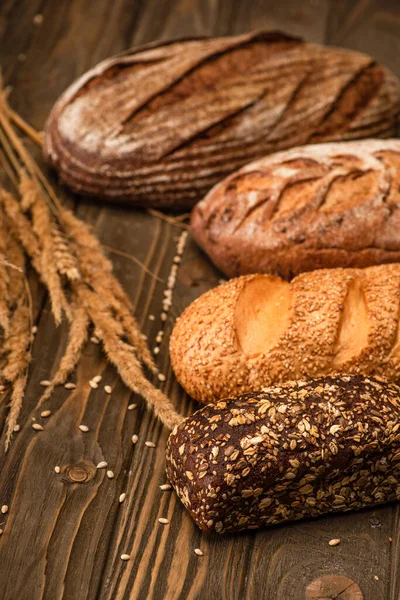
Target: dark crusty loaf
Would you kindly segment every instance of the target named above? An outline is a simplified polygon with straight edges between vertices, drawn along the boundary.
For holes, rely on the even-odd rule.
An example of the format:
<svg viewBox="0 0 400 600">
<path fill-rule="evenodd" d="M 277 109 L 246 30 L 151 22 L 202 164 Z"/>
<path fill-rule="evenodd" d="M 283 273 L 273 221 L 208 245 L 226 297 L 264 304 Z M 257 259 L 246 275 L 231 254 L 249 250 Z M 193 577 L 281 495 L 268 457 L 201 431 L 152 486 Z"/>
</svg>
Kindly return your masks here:
<svg viewBox="0 0 400 600">
<path fill-rule="evenodd" d="M 281 152 L 250 164 L 230 176 L 211 190 L 204 200 L 197 204 L 193 211 L 191 221 L 194 238 L 221 270 L 229 276 L 253 273 L 272 273 L 287 279 L 302 272 L 320 268 L 345 267 L 364 267 L 376 264 L 400 261 L 400 140 L 365 140 L 361 141 L 312 145 Z"/>
<path fill-rule="evenodd" d="M 359 375 L 317 379 L 306 382 L 295 382 L 205 407 L 186 419 L 170 436 L 167 448 L 167 475 L 182 502 L 201 529 L 220 533 L 275 524 L 285 521 L 317 516 L 331 512 L 352 510 L 400 499 L 400 388 L 379 378 L 364 378 Z"/>
<path fill-rule="evenodd" d="M 172 365 L 178 380 L 190 395 L 203 402 L 213 402 L 219 399 L 259 390 L 264 386 L 302 378 L 345 373 L 378 374 L 393 379 L 400 377 L 400 263 L 359 269 L 329 269 L 314 271 L 297 276 L 290 283 L 270 275 L 250 275 L 234 279 L 202 295 L 190 305 L 178 319 L 170 339 L 170 353 Z"/>
<path fill-rule="evenodd" d="M 251 160 L 282 149 L 312 142 L 394 136 L 400 107 L 399 83 L 396 77 L 369 57 L 357 52 L 304 43 L 299 39 L 277 32 L 261 32 L 223 38 L 188 39 L 147 45 L 102 62 L 74 83 L 57 102 L 47 122 L 45 133 L 45 154 L 48 162 L 57 169 L 63 181 L 76 191 L 108 199 L 146 206 L 153 205 L 177 209 L 191 206 L 222 178 Z"/>
</svg>

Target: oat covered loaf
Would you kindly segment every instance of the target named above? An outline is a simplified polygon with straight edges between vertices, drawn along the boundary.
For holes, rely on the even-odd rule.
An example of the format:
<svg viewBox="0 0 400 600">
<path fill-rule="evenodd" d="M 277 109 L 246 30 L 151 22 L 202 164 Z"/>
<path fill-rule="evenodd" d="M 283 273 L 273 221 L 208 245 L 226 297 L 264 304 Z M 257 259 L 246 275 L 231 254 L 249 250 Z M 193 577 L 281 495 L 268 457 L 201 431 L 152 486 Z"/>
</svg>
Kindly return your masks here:
<svg viewBox="0 0 400 600">
<path fill-rule="evenodd" d="M 400 107 L 399 79 L 370 57 L 354 51 L 305 43 L 301 39 L 277 32 L 253 32 L 232 37 L 198 38 L 158 42 L 135 48 L 100 63 L 71 85 L 55 104 L 45 127 L 44 150 L 46 159 L 58 172 L 62 180 L 75 191 L 112 201 L 124 202 L 135 205 L 164 207 L 177 210 L 191 206 L 222 178 L 252 160 L 282 149 L 313 142 L 394 136 Z"/>
<path fill-rule="evenodd" d="M 286 521 L 318 516 L 326 513 L 352 510 L 400 499 L 400 386 L 380 378 L 355 375 L 318 378 L 304 382 L 293 382 L 204 407 L 188 418 L 171 433 L 168 443 L 166 465 L 167 475 L 182 502 L 201 529 L 221 533 L 276 524 Z"/>
<path fill-rule="evenodd" d="M 204 199 L 195 206 L 191 219 L 191 228 L 194 238 L 219 268 L 230 277 L 252 273 L 270 273 L 288 279 L 302 272 L 322 268 L 347 267 L 360 267 L 400 261 L 400 140 L 364 140 L 360 141 L 310 145 L 274 154 L 248 165 L 215 186 Z"/>
<path fill-rule="evenodd" d="M 288 282 L 270 275 L 250 275 L 234 279 L 202 295 L 189 306 L 177 320 L 170 339 L 170 358 L 178 381 L 191 396 L 203 402 L 214 402 L 219 399 L 259 390 L 263 387 L 291 380 L 334 374 L 352 373 L 384 375 L 391 379 L 400 378 L 400 338 L 399 325 L 400 303 L 400 264 L 392 264 L 359 269 L 325 269 L 302 274 Z"/>
</svg>

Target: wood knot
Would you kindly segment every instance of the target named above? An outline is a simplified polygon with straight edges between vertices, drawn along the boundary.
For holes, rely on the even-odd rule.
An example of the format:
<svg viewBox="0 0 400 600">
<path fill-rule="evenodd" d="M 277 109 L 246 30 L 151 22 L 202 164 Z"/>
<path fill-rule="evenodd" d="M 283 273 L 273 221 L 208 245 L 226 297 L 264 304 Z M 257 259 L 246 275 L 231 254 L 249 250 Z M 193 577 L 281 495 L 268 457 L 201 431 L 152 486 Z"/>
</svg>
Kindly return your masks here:
<svg viewBox="0 0 400 600">
<path fill-rule="evenodd" d="M 309 584 L 306 589 L 305 598 L 307 600 L 326 600 L 329 598 L 336 598 L 339 600 L 363 600 L 363 596 L 360 588 L 357 583 L 347 577 L 334 575 L 328 575 L 326 576 L 322 576 L 316 579 Z"/>
<path fill-rule="evenodd" d="M 86 462 L 88 463 L 81 463 L 73 466 L 69 466 L 65 469 L 65 473 L 67 481 L 75 483 L 84 483 L 92 479 L 96 471 L 95 465 L 92 463 Z"/>
</svg>

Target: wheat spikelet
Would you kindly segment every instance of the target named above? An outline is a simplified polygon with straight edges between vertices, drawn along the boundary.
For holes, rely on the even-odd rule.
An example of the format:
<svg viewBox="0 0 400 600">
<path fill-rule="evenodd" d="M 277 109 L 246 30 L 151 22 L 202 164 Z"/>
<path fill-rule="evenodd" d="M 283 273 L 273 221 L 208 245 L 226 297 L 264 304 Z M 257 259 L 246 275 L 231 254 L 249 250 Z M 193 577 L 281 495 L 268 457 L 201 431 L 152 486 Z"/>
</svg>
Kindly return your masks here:
<svg viewBox="0 0 400 600">
<path fill-rule="evenodd" d="M 75 281 L 80 279 L 80 275 L 76 259 L 72 252 L 67 239 L 60 230 L 56 222 L 52 223 L 52 234 L 54 249 L 54 256 L 58 273 L 65 276 L 69 281 Z"/>
<path fill-rule="evenodd" d="M 5 446 L 5 451 L 7 451 L 10 444 L 11 439 L 14 428 L 17 423 L 17 420 L 21 410 L 27 379 L 27 372 L 20 375 L 14 383 L 10 401 L 10 409 L 9 413 L 7 417 L 6 425 Z"/>
<path fill-rule="evenodd" d="M 51 382 L 51 385 L 46 388 L 39 401 L 38 406 L 48 399 L 56 386 L 64 384 L 68 377 L 74 370 L 78 363 L 88 338 L 89 323 L 89 318 L 85 309 L 78 304 L 76 300 L 72 304 L 71 308 L 72 316 L 67 345 L 63 357 L 62 357 L 57 371 Z"/>
<path fill-rule="evenodd" d="M 4 348 L 7 353 L 7 363 L 3 370 L 2 374 L 5 379 L 10 382 L 14 382 L 21 373 L 25 369 L 27 361 L 27 350 L 30 340 L 30 313 L 24 296 L 20 296 L 10 322 L 9 333 L 4 343 Z"/>
<path fill-rule="evenodd" d="M 144 340 L 138 324 L 131 312 L 132 306 L 122 287 L 112 273 L 112 264 L 104 255 L 100 243 L 90 231 L 89 227 L 74 216 L 70 211 L 64 210 L 60 216 L 65 229 L 75 245 L 77 254 L 80 264 L 80 270 L 85 281 L 100 295 L 107 299 L 113 309 L 118 320 L 124 328 L 125 335 L 134 346 L 138 357 L 154 372 L 156 368 L 150 352 Z"/>
<path fill-rule="evenodd" d="M 133 391 L 143 396 L 149 407 L 162 422 L 166 426 L 172 429 L 181 422 L 183 417 L 178 415 L 167 397 L 150 383 L 145 376 L 132 346 L 121 340 L 117 333 L 118 329 L 110 311 L 103 307 L 94 293 L 82 286 L 79 292 L 82 300 L 85 305 L 90 318 L 96 327 L 97 333 L 103 344 L 104 349 L 109 360 L 117 369 L 124 383 Z"/>
<path fill-rule="evenodd" d="M 3 206 L 11 227 L 15 235 L 19 240 L 30 258 L 35 269 L 40 274 L 40 266 L 41 248 L 40 243 L 32 229 L 30 222 L 21 211 L 20 205 L 14 197 L 3 188 L 0 188 L 0 201 Z"/>
<path fill-rule="evenodd" d="M 55 250 L 53 242 L 52 231 L 53 220 L 48 206 L 36 181 L 29 177 L 23 169 L 20 175 L 20 181 L 21 207 L 24 201 L 24 194 L 28 197 L 29 205 L 32 215 L 33 230 L 36 234 L 41 243 L 42 249 L 39 262 L 39 272 L 48 289 L 51 302 L 52 310 L 56 324 L 60 324 L 64 311 L 70 318 L 70 311 L 62 286 L 55 261 Z"/>
</svg>

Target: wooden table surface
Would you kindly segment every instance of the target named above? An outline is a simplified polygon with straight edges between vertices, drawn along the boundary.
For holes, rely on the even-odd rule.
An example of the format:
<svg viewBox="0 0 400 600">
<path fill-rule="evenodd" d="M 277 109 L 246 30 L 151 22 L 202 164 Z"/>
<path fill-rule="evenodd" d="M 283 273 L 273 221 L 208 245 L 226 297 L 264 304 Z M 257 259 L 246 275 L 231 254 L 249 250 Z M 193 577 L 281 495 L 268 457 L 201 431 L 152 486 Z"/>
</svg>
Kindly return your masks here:
<svg viewBox="0 0 400 600">
<path fill-rule="evenodd" d="M 58 388 L 46 406 L 53 411 L 42 432 L 37 433 L 31 428 L 32 418 L 39 418 L 35 406 L 40 390 L 39 380 L 49 379 L 66 340 L 66 327 L 55 328 L 47 297 L 32 276 L 38 330 L 20 428 L 7 455 L 0 454 L 0 505 L 9 504 L 9 513 L 0 516 L 0 600 L 69 599 L 143 599 L 270 600 L 331 599 L 400 600 L 400 539 L 399 506 L 393 506 L 229 536 L 205 535 L 198 530 L 172 492 L 161 492 L 158 486 L 164 482 L 164 450 L 168 432 L 145 410 L 142 400 L 130 394 L 104 360 L 99 347 L 89 343 L 76 376 L 77 388 L 73 393 Z M 0 5 L 0 55 L 5 84 L 12 86 L 11 105 L 40 130 L 56 98 L 75 78 L 102 59 L 138 43 L 186 35 L 223 35 L 261 28 L 280 28 L 314 41 L 366 51 L 400 75 L 400 0 L 57 0 L 1 0 Z M 96 234 L 107 247 L 117 274 L 134 303 L 136 315 L 153 348 L 158 329 L 166 331 L 157 362 L 166 379 L 163 388 L 182 412 L 189 413 L 196 407 L 180 389 L 169 367 L 168 338 L 175 317 L 197 296 L 216 284 L 221 276 L 188 238 L 167 323 L 160 322 L 162 299 L 181 228 L 147 213 L 86 202 L 60 189 L 64 202 L 74 203 L 78 215 L 93 224 Z M 88 380 L 98 372 L 114 389 L 112 396 L 89 387 Z M 105 459 L 116 475 L 112 480 L 94 466 Z M 0 431 L 5 421 L 6 405 L 0 403 Z M 137 257 L 158 279 L 143 270 L 131 257 Z M 341 538 L 341 544 L 335 548 L 328 545 L 330 538 Z M 170 525 L 160 525 L 157 519 L 162 516 L 170 519 Z M 84 421 L 91 431 L 83 433 L 77 428 Z M 131 554 L 131 561 L 121 562 L 121 553 Z M 130 442 L 134 432 L 140 437 L 136 446 Z M 157 444 L 154 449 L 144 446 L 147 439 Z M 204 557 L 195 556 L 194 548 L 202 548 Z M 125 503 L 117 502 L 121 493 L 126 492 Z M 136 410 L 126 410 L 131 402 L 138 404 Z M 62 468 L 61 475 L 54 472 L 55 464 Z"/>
</svg>

